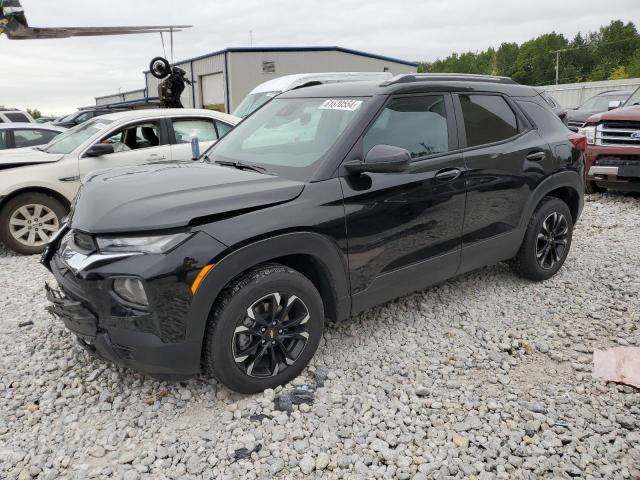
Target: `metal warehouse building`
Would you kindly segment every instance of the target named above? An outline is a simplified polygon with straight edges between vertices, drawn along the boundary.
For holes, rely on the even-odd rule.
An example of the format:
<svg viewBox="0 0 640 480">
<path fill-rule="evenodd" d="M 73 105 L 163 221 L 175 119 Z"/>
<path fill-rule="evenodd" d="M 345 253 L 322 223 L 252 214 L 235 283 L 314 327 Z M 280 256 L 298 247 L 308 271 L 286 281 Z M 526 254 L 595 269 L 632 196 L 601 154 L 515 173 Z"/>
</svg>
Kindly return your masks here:
<svg viewBox="0 0 640 480">
<path fill-rule="evenodd" d="M 268 80 L 290 74 L 303 73 L 352 71 L 375 72 L 389 71 L 395 74 L 416 72 L 417 63 L 339 47 L 325 47 L 230 48 L 175 63 L 175 65 L 186 71 L 187 77 L 194 83 L 191 87 L 187 85 L 182 97 L 182 102 L 186 108 L 206 108 L 229 112 L 233 111 L 250 91 L 258 85 Z M 145 71 L 145 88 L 96 98 L 96 106 L 129 104 L 143 107 L 157 100 L 157 91 L 159 82 L 149 71 Z"/>
</svg>

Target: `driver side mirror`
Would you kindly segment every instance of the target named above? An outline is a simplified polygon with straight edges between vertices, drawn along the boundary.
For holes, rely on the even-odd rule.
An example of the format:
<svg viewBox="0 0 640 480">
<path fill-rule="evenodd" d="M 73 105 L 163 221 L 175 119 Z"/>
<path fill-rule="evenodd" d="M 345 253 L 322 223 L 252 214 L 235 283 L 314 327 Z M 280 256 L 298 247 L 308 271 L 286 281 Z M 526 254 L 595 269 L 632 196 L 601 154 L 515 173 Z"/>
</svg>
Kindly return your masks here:
<svg viewBox="0 0 640 480">
<path fill-rule="evenodd" d="M 374 173 L 400 173 L 408 170 L 411 162 L 411 156 L 408 150 L 399 147 L 387 145 L 376 145 L 366 154 L 364 162 L 357 160 L 346 162 L 345 167 L 348 172 L 352 174 L 358 174 L 367 172 Z"/>
<path fill-rule="evenodd" d="M 111 144 L 98 143 L 90 147 L 85 153 L 85 157 L 99 157 L 101 156 L 115 153 L 113 145 Z"/>
<path fill-rule="evenodd" d="M 618 108 L 622 105 L 623 102 L 619 100 L 614 100 L 616 101 L 610 101 L 608 106 L 608 110 L 612 110 Z"/>
</svg>

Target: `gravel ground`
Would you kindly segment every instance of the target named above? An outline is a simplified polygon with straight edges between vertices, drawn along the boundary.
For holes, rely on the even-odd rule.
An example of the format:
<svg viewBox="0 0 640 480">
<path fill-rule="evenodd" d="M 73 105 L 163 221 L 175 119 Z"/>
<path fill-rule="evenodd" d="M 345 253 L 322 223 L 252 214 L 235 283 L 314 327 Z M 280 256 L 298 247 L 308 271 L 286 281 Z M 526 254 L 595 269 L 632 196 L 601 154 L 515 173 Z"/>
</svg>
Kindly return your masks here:
<svg viewBox="0 0 640 480">
<path fill-rule="evenodd" d="M 367 312 L 348 322 L 328 327 L 313 364 L 291 385 L 254 396 L 238 396 L 205 377 L 176 384 L 161 383 L 92 359 L 74 344 L 73 337 L 44 311 L 43 282 L 50 278 L 35 258 L 16 257 L 0 251 L 0 478 L 122 478 L 128 480 L 143 478 L 288 478 L 311 477 L 356 479 L 499 478 L 640 478 L 640 392 L 631 388 L 591 379 L 591 350 L 619 345 L 640 345 L 640 197 L 597 194 L 588 198 L 583 218 L 576 228 L 571 256 L 557 277 L 538 285 L 514 277 L 505 265 L 482 269 Z M 316 401 L 295 405 L 287 412 L 289 393 L 296 387 L 307 388 Z M 31 320 L 33 326 L 17 326 Z"/>
</svg>

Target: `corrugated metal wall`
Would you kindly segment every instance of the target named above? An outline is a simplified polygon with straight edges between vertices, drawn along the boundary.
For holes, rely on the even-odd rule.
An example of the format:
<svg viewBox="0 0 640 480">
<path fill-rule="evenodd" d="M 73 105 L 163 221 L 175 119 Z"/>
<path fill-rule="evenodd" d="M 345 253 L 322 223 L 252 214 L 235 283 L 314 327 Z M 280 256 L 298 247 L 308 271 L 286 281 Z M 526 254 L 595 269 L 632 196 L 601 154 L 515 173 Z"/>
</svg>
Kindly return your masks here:
<svg viewBox="0 0 640 480">
<path fill-rule="evenodd" d="M 253 52 L 230 52 L 229 57 L 229 67 L 231 111 L 233 111 L 250 91 L 263 82 L 286 75 L 301 73 L 334 72 L 360 71 L 367 72 L 382 72 L 386 69 L 394 74 L 413 73 L 417 72 L 417 67 L 386 60 L 338 51 L 277 52 L 261 51 Z M 273 61 L 275 65 L 275 73 L 263 73 L 262 61 Z"/>
<path fill-rule="evenodd" d="M 97 106 L 129 101 L 136 100 L 144 99 L 147 95 L 145 89 L 140 89 L 107 96 L 100 97 L 96 97 L 95 100 Z"/>
<path fill-rule="evenodd" d="M 553 85 L 538 87 L 550 93 L 553 97 L 557 99 L 564 108 L 574 108 L 579 106 L 590 98 L 602 92 L 614 90 L 634 90 L 640 86 L 640 78 L 632 78 L 634 79 L 610 80 L 580 83 Z"/>
</svg>

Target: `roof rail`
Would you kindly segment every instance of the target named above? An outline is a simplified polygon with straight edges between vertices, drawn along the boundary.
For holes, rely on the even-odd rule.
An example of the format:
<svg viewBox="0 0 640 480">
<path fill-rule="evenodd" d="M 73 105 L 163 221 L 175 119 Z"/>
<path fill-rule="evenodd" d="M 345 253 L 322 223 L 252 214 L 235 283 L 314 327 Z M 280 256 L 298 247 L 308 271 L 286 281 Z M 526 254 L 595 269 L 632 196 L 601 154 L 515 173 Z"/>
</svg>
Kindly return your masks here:
<svg viewBox="0 0 640 480">
<path fill-rule="evenodd" d="M 388 86 L 396 84 L 409 83 L 425 81 L 456 81 L 479 82 L 488 82 L 506 84 L 518 84 L 514 80 L 508 77 L 476 74 L 446 73 L 417 73 L 415 74 L 404 74 L 398 75 L 387 81 L 380 84 L 380 86 Z"/>
</svg>

